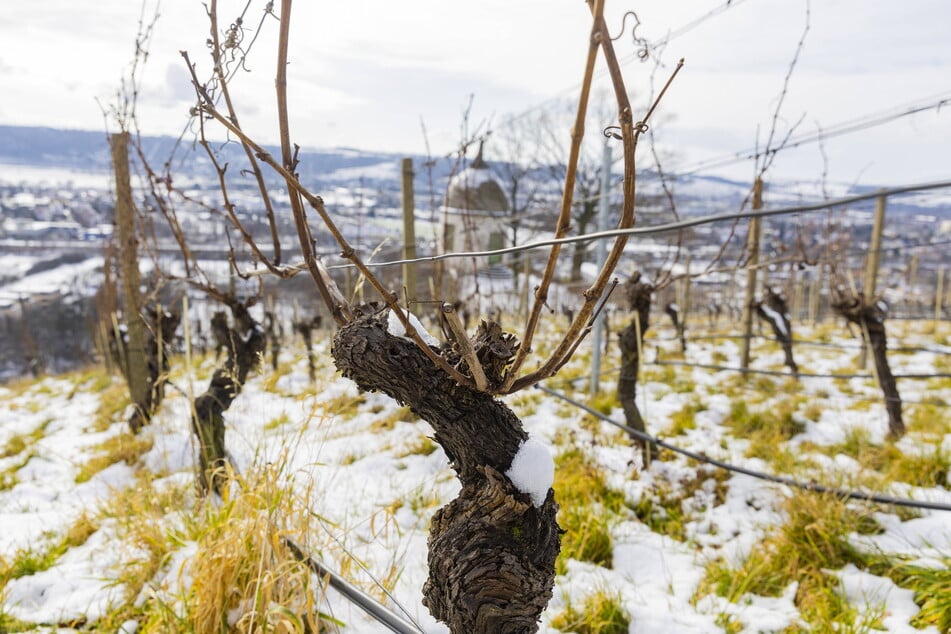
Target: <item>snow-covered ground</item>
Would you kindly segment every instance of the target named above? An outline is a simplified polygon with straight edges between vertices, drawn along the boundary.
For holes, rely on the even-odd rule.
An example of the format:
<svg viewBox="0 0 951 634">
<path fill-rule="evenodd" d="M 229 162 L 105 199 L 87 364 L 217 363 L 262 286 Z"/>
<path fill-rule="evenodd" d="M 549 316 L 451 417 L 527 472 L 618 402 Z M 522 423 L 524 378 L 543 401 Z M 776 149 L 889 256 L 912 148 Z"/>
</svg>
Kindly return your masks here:
<svg viewBox="0 0 951 634">
<path fill-rule="evenodd" d="M 198 540 L 178 538 L 143 587 L 133 590 L 123 573 L 148 558 L 141 543 L 131 539 L 121 502 L 129 492 L 147 486 L 176 498 L 178 507 L 143 519 L 169 534 L 187 535 L 181 527 L 213 503 L 197 498 L 193 485 L 196 456 L 186 395 L 203 392 L 214 364 L 209 358 L 189 370 L 176 358 L 173 383 L 154 422 L 141 433 L 152 446 L 129 462 L 117 461 L 86 479 L 81 473 L 109 440 L 121 437 L 126 429 L 121 408 L 101 422 L 102 407 L 121 388 L 95 371 L 0 387 L 0 501 L 1 631 L 7 622 L 65 632 L 97 626 L 95 621 L 134 605 L 120 631 L 137 631 L 136 616 L 147 602 L 160 600 L 173 611 L 182 611 L 190 596 Z M 284 482 L 311 511 L 308 535 L 291 536 L 315 547 L 314 555 L 379 597 L 378 580 L 388 587 L 390 608 L 402 609 L 426 632 L 445 632 L 422 605 L 428 522 L 436 508 L 456 496 L 458 485 L 442 451 L 425 440 L 431 428 L 382 394 L 363 394 L 333 371 L 327 342 L 317 343 L 318 377 L 312 386 L 301 349 L 286 349 L 278 371 L 260 370 L 226 413 L 228 448 L 238 469 L 246 473 L 278 464 Z M 666 452 L 645 469 L 624 437 L 607 424 L 583 421 L 583 413 L 534 389 L 509 398 L 534 441 L 556 455 L 580 448 L 604 476 L 610 489 L 622 495 L 629 511 L 612 514 L 613 566 L 568 560 L 540 629 L 553 633 L 552 618 L 599 590 L 615 595 L 630 618 L 630 632 L 771 632 L 802 623 L 797 580 L 770 596 L 746 592 L 734 600 L 702 588 L 711 565 L 718 560 L 735 569 L 787 521 L 789 488 L 739 475 L 712 477 L 712 469 Z M 650 430 L 676 445 L 754 469 L 773 470 L 772 464 L 750 454 L 750 439 L 736 437 L 724 423 L 740 400 L 756 411 L 771 411 L 797 396 L 792 416 L 801 431 L 779 447 L 812 459 L 811 477 L 831 485 L 868 481 L 869 468 L 843 453 L 822 453 L 862 433 L 870 443 L 882 443 L 888 427 L 880 391 L 870 380 L 760 378 L 742 386 L 730 372 L 647 364 L 637 400 Z M 903 516 L 890 506 L 869 510 L 879 530 L 847 535 L 855 549 L 930 567 L 947 567 L 951 553 L 951 513 L 930 510 Z M 850 563 L 826 572 L 839 580 L 838 591 L 856 616 L 890 632 L 939 632 L 936 626 L 916 630 L 910 623 L 919 610 L 912 591 Z M 933 420 L 914 428 L 896 445 L 903 454 L 951 455 L 951 380 L 901 380 L 908 418 L 924 401 Z M 891 345 L 922 346 L 936 350 L 892 354 L 895 373 L 947 372 L 951 327 L 928 334 L 926 324 L 896 324 Z M 675 493 L 692 480 L 701 484 L 682 497 L 683 529 L 676 536 L 640 520 L 632 508 L 662 491 Z M 856 351 L 798 345 L 795 351 L 802 373 L 854 372 Z M 387 631 L 330 590 L 321 610 L 346 624 L 341 631 L 378 632 Z M 737 366 L 736 341 L 692 341 L 686 360 Z M 882 489 L 888 494 L 951 503 L 947 470 L 942 483 L 929 487 L 900 482 Z M 548 384 L 584 400 L 587 380 L 571 385 L 566 379 L 587 377 L 587 354 L 581 354 Z M 812 331 L 796 324 L 796 337 L 854 346 L 845 329 L 825 324 Z M 659 326 L 648 338 L 649 349 L 659 348 L 661 359 L 677 356 L 673 331 Z M 754 368 L 781 369 L 782 352 L 776 344 L 756 345 Z M 42 567 L 10 573 L 26 554 L 48 553 L 65 543 Z M 675 431 L 674 418 L 691 404 L 700 404 L 688 425 Z M 66 537 L 86 518 L 92 526 L 80 539 Z M 601 388 L 613 393 L 615 374 L 607 372 Z M 611 417 L 623 422 L 623 414 L 615 402 Z"/>
</svg>

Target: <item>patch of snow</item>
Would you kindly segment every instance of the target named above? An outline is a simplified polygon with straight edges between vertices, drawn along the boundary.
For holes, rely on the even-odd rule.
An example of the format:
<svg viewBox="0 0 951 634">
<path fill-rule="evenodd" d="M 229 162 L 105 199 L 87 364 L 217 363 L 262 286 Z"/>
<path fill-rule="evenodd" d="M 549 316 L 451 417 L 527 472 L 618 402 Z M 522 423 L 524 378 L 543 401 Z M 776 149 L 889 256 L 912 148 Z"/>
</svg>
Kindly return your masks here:
<svg viewBox="0 0 951 634">
<path fill-rule="evenodd" d="M 544 503 L 553 482 L 554 474 L 554 464 L 549 447 L 529 436 L 520 446 L 509 468 L 505 474 L 518 490 L 529 495 L 535 507 L 541 507 Z"/>
<path fill-rule="evenodd" d="M 914 591 L 898 587 L 891 579 L 870 574 L 859 569 L 853 564 L 849 564 L 841 570 L 833 572 L 840 580 L 840 589 L 845 599 L 860 612 L 870 612 L 874 615 L 881 611 L 881 621 L 887 632 L 897 632 L 918 633 L 925 632 L 937 634 L 939 630 L 932 626 L 922 630 L 913 627 L 908 623 L 920 610 L 914 599 Z"/>
<path fill-rule="evenodd" d="M 83 545 L 70 549 L 49 569 L 10 581 L 6 586 L 5 607 L 15 618 L 42 623 L 61 623 L 83 618 L 94 621 L 122 602 L 127 588 L 102 574 L 106 570 L 119 568 L 123 563 L 135 559 L 144 559 L 148 556 L 146 552 L 120 542 L 116 534 L 115 520 L 107 520 Z"/>
<path fill-rule="evenodd" d="M 728 614 L 745 625 L 743 633 L 775 632 L 782 631 L 798 622 L 799 612 L 795 604 L 795 598 L 798 588 L 798 582 L 789 584 L 780 597 L 766 597 L 748 593 L 740 597 L 735 603 L 715 595 L 708 595 L 697 602 L 697 609 L 713 614 Z"/>
<path fill-rule="evenodd" d="M 438 340 L 427 332 L 422 324 L 415 315 L 404 310 L 404 312 L 410 324 L 415 330 L 426 344 L 433 347 L 439 347 L 440 344 Z M 402 322 L 391 309 L 388 316 L 387 331 L 394 336 L 409 339 L 407 332 Z"/>
<path fill-rule="evenodd" d="M 765 304 L 762 304 L 760 308 L 767 316 L 767 318 L 775 324 L 777 329 L 783 337 L 788 337 L 789 335 L 785 322 L 780 314 Z"/>
</svg>

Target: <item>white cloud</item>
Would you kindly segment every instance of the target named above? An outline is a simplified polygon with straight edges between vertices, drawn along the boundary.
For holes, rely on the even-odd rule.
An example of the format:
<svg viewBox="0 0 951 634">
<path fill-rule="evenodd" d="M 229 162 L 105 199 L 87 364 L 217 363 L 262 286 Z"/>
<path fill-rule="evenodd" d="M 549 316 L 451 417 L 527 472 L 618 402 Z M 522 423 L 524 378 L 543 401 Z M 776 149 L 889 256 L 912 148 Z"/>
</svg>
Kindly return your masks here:
<svg viewBox="0 0 951 634">
<path fill-rule="evenodd" d="M 430 0 L 362 0 L 358 3 L 297 3 L 291 36 L 290 93 L 294 133 L 307 145 L 344 145 L 374 149 L 417 151 L 423 148 L 418 118 L 425 117 L 435 153 L 447 152 L 457 140 L 461 109 L 469 94 L 476 94 L 474 119 L 521 111 L 555 95 L 572 95 L 580 79 L 591 22 L 583 2 L 484 0 L 475 4 Z M 783 117 L 828 125 L 947 90 L 951 55 L 946 36 L 951 6 L 941 0 L 921 0 L 902 6 L 883 0 L 841 0 L 812 3 L 811 27 L 800 62 L 791 81 Z M 671 41 L 664 55 L 669 62 L 685 56 L 687 64 L 661 108 L 673 121 L 655 124 L 661 138 L 677 142 L 671 150 L 686 162 L 748 148 L 768 126 L 786 69 L 803 27 L 805 2 L 782 0 L 744 0 Z M 66 0 L 46 0 L 42 3 L 26 3 L 0 21 L 0 71 L 10 76 L 0 101 L 0 123 L 48 125 L 97 129 L 103 124 L 94 97 L 109 99 L 131 60 L 140 7 L 125 0 L 104 0 L 93 5 Z M 164 3 L 143 75 L 142 125 L 146 131 L 174 133 L 180 129 L 191 95 L 179 50 L 189 50 L 202 75 L 208 71 L 207 30 L 202 4 L 172 0 Z M 831 177 L 851 180 L 871 161 L 876 167 L 864 177 L 900 181 L 935 171 L 934 165 L 948 164 L 948 108 L 938 116 L 921 116 L 877 129 L 874 134 L 850 136 L 829 144 Z M 269 18 L 249 65 L 254 73 L 242 76 L 235 92 L 244 123 L 266 142 L 274 139 L 273 53 L 278 22 Z M 642 23 L 637 33 L 654 41 L 724 3 L 710 0 L 649 1 L 636 6 Z M 776 174 L 815 175 L 822 171 L 816 146 L 776 162 Z M 625 61 L 625 79 L 636 104 L 644 103 L 653 64 Z M 616 34 L 629 3 L 609 2 L 608 23 Z M 636 49 L 627 33 L 615 42 L 621 59 L 630 61 Z M 231 21 L 245 2 L 222 0 L 223 14 Z M 256 3 L 245 17 L 245 25 L 257 24 L 261 9 Z M 730 175 L 748 175 L 749 166 L 739 165 Z"/>
</svg>

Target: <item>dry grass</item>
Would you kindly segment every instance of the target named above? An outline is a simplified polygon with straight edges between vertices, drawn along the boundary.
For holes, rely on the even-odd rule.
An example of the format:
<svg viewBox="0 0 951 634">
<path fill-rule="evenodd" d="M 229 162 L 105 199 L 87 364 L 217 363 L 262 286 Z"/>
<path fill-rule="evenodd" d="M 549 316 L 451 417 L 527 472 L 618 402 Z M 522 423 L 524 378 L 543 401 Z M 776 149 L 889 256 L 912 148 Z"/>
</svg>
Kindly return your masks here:
<svg viewBox="0 0 951 634">
<path fill-rule="evenodd" d="M 128 432 L 123 432 L 109 438 L 93 449 L 96 455 L 80 467 L 75 479 L 77 483 L 85 482 L 106 468 L 121 461 L 132 466 L 144 454 L 151 450 L 154 440 L 148 435 L 135 435 Z"/>
<path fill-rule="evenodd" d="M 277 468 L 267 467 L 245 480 L 245 491 L 216 509 L 206 508 L 204 529 L 198 539 L 198 552 L 192 563 L 193 582 L 189 594 L 189 622 L 196 632 L 222 631 L 226 623 L 232 632 L 282 632 L 319 631 L 321 624 L 320 605 L 324 590 L 305 565 L 294 560 L 280 541 L 283 536 L 305 531 L 308 523 L 306 514 L 301 512 L 294 496 L 285 488 Z"/>
<path fill-rule="evenodd" d="M 124 381 L 118 379 L 114 379 L 99 391 L 100 403 L 92 427 L 93 431 L 106 431 L 113 423 L 120 422 L 122 416 L 131 403 L 128 388 Z"/>
</svg>

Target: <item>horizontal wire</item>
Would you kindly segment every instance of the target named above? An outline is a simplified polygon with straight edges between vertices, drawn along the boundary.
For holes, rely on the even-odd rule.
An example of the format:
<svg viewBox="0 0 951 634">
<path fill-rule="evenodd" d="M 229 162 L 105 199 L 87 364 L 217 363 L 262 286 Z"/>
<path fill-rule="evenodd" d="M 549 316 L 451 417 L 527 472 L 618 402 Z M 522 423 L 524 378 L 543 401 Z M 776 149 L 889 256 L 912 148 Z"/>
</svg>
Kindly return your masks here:
<svg viewBox="0 0 951 634">
<path fill-rule="evenodd" d="M 871 374 L 849 374 L 801 373 L 795 374 L 788 371 L 762 370 L 749 368 L 733 367 L 710 364 L 703 364 L 677 361 L 655 360 L 647 362 L 654 365 L 691 367 L 719 371 L 728 371 L 746 374 L 757 374 L 771 376 L 787 376 L 791 378 L 820 378 L 843 379 L 871 379 L 876 378 Z M 951 373 L 935 373 L 931 374 L 917 373 L 908 373 L 906 374 L 892 374 L 895 379 L 914 379 L 951 378 Z"/>
<path fill-rule="evenodd" d="M 493 250 L 458 252 L 366 264 L 370 268 L 381 268 L 406 264 L 433 262 L 455 259 L 499 256 L 559 245 L 636 235 L 645 235 L 670 232 L 714 223 L 741 219 L 813 212 L 887 196 L 951 187 L 951 180 L 880 189 L 872 193 L 862 194 L 798 206 L 770 209 L 752 210 L 702 216 L 658 225 L 603 231 L 568 237 L 540 241 Z M 341 264 L 328 267 L 335 270 L 353 268 L 354 264 Z"/>
<path fill-rule="evenodd" d="M 921 509 L 951 511 L 951 504 L 910 499 L 836 488 L 810 482 L 804 482 L 783 476 L 779 476 L 753 470 L 719 460 L 679 447 L 618 422 L 596 410 L 554 390 L 537 384 L 536 388 L 545 393 L 560 399 L 591 415 L 624 431 L 638 439 L 656 445 L 698 461 L 732 472 L 808 491 L 829 494 L 841 498 Z"/>
<path fill-rule="evenodd" d="M 934 109 L 939 110 L 951 102 L 951 96 L 944 94 L 939 98 L 927 104 L 918 104 L 903 107 L 899 112 L 882 111 L 836 124 L 829 128 L 824 128 L 816 132 L 804 133 L 792 137 L 780 147 L 772 150 L 747 149 L 727 155 L 701 160 L 680 170 L 677 174 L 690 175 L 700 172 L 759 158 L 767 154 L 854 133 L 886 124 L 911 115 Z"/>
<path fill-rule="evenodd" d="M 890 397 L 855 394 L 840 394 L 836 396 L 822 397 L 823 402 L 860 402 L 864 403 L 894 400 Z M 945 409 L 951 409 L 951 403 L 946 403 L 942 401 L 925 401 L 903 398 L 896 399 L 904 405 L 915 405 L 933 407 Z M 590 381 L 592 374 L 572 378 L 550 379 L 546 382 L 550 385 L 561 386 L 573 386 L 577 383 Z M 596 373 L 600 377 L 605 377 L 621 373 L 621 367 L 613 367 Z M 754 385 L 742 385 L 731 385 L 731 389 L 736 388 L 745 389 L 751 392 L 761 392 L 760 388 Z M 791 378 L 792 374 L 779 372 L 777 376 Z M 653 365 L 652 361 L 646 361 L 644 365 Z M 684 364 L 689 367 L 693 367 L 692 364 Z"/>
<path fill-rule="evenodd" d="M 728 1 L 669 32 L 664 36 L 656 39 L 646 45 L 649 50 L 655 50 L 692 30 L 730 8 L 736 7 L 747 0 L 728 0 Z M 565 88 L 515 114 L 506 117 L 493 127 L 497 131 L 511 126 L 515 123 L 535 112 L 543 109 L 548 105 L 561 99 L 582 87 L 580 83 Z M 621 66 L 627 65 L 633 61 L 642 59 L 638 50 L 619 60 Z M 597 80 L 607 76 L 610 72 L 605 68 L 599 68 L 593 75 L 593 79 Z"/>
<path fill-rule="evenodd" d="M 709 335 L 685 336 L 686 341 L 727 340 L 759 339 L 770 342 L 781 343 L 778 338 L 761 335 L 724 334 L 720 335 Z M 793 339 L 792 344 L 800 346 L 823 347 L 844 350 L 863 350 L 865 346 L 858 344 L 840 344 L 799 339 Z M 951 355 L 951 347 L 943 349 L 917 346 L 888 346 L 888 352 L 920 352 L 938 355 Z M 679 341 L 680 337 L 667 337 L 665 338 L 645 338 L 645 343 L 664 342 L 672 342 Z"/>
</svg>

